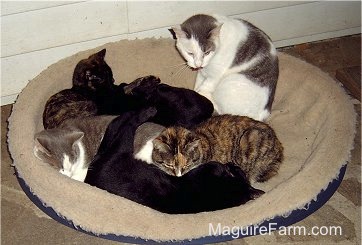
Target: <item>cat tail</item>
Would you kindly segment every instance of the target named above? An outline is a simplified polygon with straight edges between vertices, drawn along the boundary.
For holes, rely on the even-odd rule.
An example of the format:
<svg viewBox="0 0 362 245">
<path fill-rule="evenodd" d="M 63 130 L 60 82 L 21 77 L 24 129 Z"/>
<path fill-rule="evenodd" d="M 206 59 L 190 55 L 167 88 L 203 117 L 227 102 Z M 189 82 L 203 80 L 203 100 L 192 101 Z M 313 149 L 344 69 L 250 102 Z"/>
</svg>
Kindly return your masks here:
<svg viewBox="0 0 362 245">
<path fill-rule="evenodd" d="M 156 115 L 157 111 L 155 107 L 148 107 L 148 108 L 137 111 L 126 112 L 112 120 L 108 126 L 98 150 L 97 155 L 104 154 L 108 150 L 114 147 L 118 147 L 120 151 L 127 152 L 133 152 L 133 147 L 134 135 L 137 128 L 140 125 Z"/>
<path fill-rule="evenodd" d="M 251 200 L 255 200 L 256 199 L 265 193 L 264 191 L 257 189 L 251 186 L 249 188 L 249 195 Z"/>
<path fill-rule="evenodd" d="M 240 180 L 244 183 L 243 186 L 247 188 L 245 190 L 247 191 L 246 196 L 249 196 L 248 200 L 254 200 L 264 194 L 265 192 L 256 188 L 252 187 L 245 173 L 239 166 L 234 163 L 230 162 L 232 163 L 228 163 L 224 166 L 226 167 L 228 172 L 234 177 L 239 179 Z"/>
</svg>

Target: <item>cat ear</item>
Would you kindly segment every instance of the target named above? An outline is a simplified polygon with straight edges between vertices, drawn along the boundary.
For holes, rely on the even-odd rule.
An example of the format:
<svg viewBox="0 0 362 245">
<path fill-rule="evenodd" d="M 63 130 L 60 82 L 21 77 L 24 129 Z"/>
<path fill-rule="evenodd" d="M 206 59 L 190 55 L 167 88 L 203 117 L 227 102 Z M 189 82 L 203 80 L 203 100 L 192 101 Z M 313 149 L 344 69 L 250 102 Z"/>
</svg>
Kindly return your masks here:
<svg viewBox="0 0 362 245">
<path fill-rule="evenodd" d="M 187 38 L 187 36 L 186 32 L 184 32 L 181 28 L 181 26 L 175 26 L 177 27 L 173 27 L 169 30 L 171 31 L 172 29 L 173 33 L 173 34 L 176 38 L 177 39 L 183 38 Z"/>
<path fill-rule="evenodd" d="M 95 59 L 97 61 L 104 61 L 104 60 L 106 53 L 106 49 L 102 49 L 102 50 L 96 53 L 89 56 L 89 59 Z"/>
<path fill-rule="evenodd" d="M 211 39 L 215 39 L 218 38 L 220 34 L 220 30 L 221 30 L 223 24 L 221 24 L 219 25 L 210 31 L 209 36 Z"/>
<path fill-rule="evenodd" d="M 97 53 L 97 57 L 103 60 L 105 57 L 106 53 L 106 49 L 103 49 Z"/>
<path fill-rule="evenodd" d="M 49 139 L 46 135 L 42 135 L 36 134 L 34 140 L 34 152 L 37 157 L 38 157 L 38 152 L 40 152 L 48 156 L 49 157 L 51 157 L 51 153 L 48 148 Z"/>
<path fill-rule="evenodd" d="M 153 143 L 153 145 L 154 149 L 155 149 L 161 152 L 166 152 L 170 151 L 170 149 L 168 145 L 161 140 L 157 138 L 152 141 Z"/>
<path fill-rule="evenodd" d="M 72 144 L 73 145 L 77 142 L 81 140 L 84 136 L 84 132 L 76 131 L 73 131 L 69 132 L 66 136 L 67 138 Z"/>
</svg>

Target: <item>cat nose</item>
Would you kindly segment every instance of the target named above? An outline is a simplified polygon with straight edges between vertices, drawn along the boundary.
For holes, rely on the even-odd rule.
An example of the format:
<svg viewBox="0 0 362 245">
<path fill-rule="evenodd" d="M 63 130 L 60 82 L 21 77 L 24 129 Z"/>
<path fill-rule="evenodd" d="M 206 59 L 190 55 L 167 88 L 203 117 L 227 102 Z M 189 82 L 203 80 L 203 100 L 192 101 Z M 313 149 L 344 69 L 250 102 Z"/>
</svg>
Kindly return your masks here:
<svg viewBox="0 0 362 245">
<path fill-rule="evenodd" d="M 202 61 L 200 60 L 196 60 L 195 63 L 196 68 L 202 68 Z"/>
<path fill-rule="evenodd" d="M 176 169 L 175 171 L 175 175 L 178 177 L 182 176 L 181 171 L 180 169 Z"/>
</svg>

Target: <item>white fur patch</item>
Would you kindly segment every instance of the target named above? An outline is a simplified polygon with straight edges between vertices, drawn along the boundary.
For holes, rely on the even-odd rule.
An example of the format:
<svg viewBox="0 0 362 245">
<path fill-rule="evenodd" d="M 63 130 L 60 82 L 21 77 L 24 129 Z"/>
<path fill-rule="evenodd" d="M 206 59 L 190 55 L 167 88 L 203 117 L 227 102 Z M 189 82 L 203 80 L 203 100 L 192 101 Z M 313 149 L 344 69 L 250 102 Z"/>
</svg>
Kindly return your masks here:
<svg viewBox="0 0 362 245">
<path fill-rule="evenodd" d="M 206 79 L 202 81 L 197 81 L 197 91 L 201 91 L 205 90 L 202 86 L 210 86 L 216 88 L 218 84 L 225 74 L 229 69 L 234 61 L 235 55 L 239 47 L 239 44 L 247 39 L 249 34 L 249 30 L 243 23 L 238 20 L 232 19 L 226 19 L 226 17 L 219 16 L 215 15 L 214 17 L 218 20 L 218 22 L 223 24 L 220 33 L 219 44 L 214 55 L 209 61 L 206 67 L 199 71 L 201 75 L 200 77 L 204 77 Z M 246 66 L 251 65 L 246 62 L 243 66 L 237 69 L 245 69 Z M 206 89 L 207 91 L 210 89 Z"/>
<path fill-rule="evenodd" d="M 187 61 L 187 65 L 194 68 L 201 67 L 202 67 L 206 64 L 204 64 L 203 52 L 200 47 L 198 41 L 193 37 L 189 38 L 191 39 L 183 38 L 179 38 L 177 41 L 177 45 L 176 45 L 178 49 L 186 60 Z"/>
<path fill-rule="evenodd" d="M 273 43 L 269 40 L 270 46 L 270 54 L 274 56 L 278 55 L 277 54 L 277 51 Z"/>
<path fill-rule="evenodd" d="M 176 175 L 177 177 L 181 177 L 182 176 L 181 171 L 180 169 L 177 169 Z"/>
<path fill-rule="evenodd" d="M 63 164 L 62 162 L 63 169 L 60 170 L 60 174 L 61 173 L 69 177 L 71 177 L 72 173 L 71 168 L 72 170 L 73 163 L 71 163 L 69 156 L 67 154 L 63 154 Z"/>
<path fill-rule="evenodd" d="M 261 60 L 261 58 L 260 56 L 256 56 L 254 57 L 248 61 L 241 64 L 233 67 L 229 69 L 228 70 L 225 74 L 226 75 L 232 74 L 235 73 L 240 73 L 248 70 L 256 64 Z"/>
<path fill-rule="evenodd" d="M 231 74 L 223 79 L 223 80 L 216 89 L 213 94 L 213 100 L 216 104 L 219 111 L 217 112 L 220 114 L 230 114 L 246 116 L 250 117 L 256 120 L 263 121 L 269 116 L 269 112 L 265 108 L 268 101 L 269 89 L 265 87 L 261 87 L 256 84 L 248 79 L 244 75 L 238 74 Z"/>
<path fill-rule="evenodd" d="M 77 159 L 72 163 L 70 160 L 69 156 L 66 154 L 63 155 L 63 169 L 60 170 L 60 174 L 61 173 L 75 180 L 83 182 L 85 179 L 87 174 L 88 168 L 86 165 L 87 164 L 85 158 L 85 150 L 83 145 L 79 140 L 75 143 L 79 149 L 79 155 Z"/>
<path fill-rule="evenodd" d="M 148 140 L 144 146 L 135 154 L 134 155 L 135 159 L 141 160 L 149 164 L 151 164 L 153 163 L 152 159 L 153 145 L 153 138 L 149 140 Z"/>
</svg>

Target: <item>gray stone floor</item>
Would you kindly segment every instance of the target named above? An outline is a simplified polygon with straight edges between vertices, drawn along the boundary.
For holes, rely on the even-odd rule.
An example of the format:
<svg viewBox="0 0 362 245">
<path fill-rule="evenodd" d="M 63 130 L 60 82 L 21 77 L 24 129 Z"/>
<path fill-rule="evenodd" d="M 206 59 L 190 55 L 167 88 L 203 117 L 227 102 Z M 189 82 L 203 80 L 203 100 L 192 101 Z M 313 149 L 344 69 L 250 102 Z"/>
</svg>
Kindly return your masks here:
<svg viewBox="0 0 362 245">
<path fill-rule="evenodd" d="M 69 228 L 51 219 L 36 207 L 27 197 L 21 189 L 14 175 L 14 171 L 11 166 L 11 159 L 8 152 L 6 143 L 7 125 L 7 119 L 11 112 L 11 105 L 1 107 L 1 244 L 107 244 L 121 244 L 116 242 L 106 240 L 88 235 Z M 359 100 L 355 100 L 355 108 L 358 115 L 357 133 L 354 146 L 345 176 L 340 187 L 330 200 L 320 209 L 305 219 L 295 224 L 295 226 L 304 226 L 308 232 L 315 226 L 322 227 L 341 226 L 343 235 L 285 235 L 275 232 L 270 235 L 249 237 L 244 239 L 235 240 L 219 244 L 330 244 L 361 244 L 361 133 L 360 129 L 361 107 Z M 283 49 L 283 51 L 307 61 L 319 67 L 333 77 L 337 69 L 361 64 L 361 35 L 347 37 L 300 45 Z"/>
</svg>

